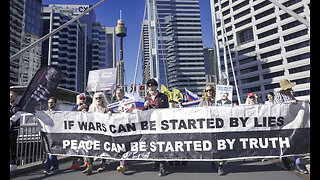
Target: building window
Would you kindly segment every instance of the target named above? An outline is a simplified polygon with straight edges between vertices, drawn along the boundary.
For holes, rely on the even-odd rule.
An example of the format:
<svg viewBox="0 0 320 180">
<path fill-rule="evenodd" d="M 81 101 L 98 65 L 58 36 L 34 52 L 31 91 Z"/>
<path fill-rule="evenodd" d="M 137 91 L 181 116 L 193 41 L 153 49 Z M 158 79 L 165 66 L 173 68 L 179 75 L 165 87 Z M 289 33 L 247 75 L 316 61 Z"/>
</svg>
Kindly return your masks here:
<svg viewBox="0 0 320 180">
<path fill-rule="evenodd" d="M 259 44 L 259 48 L 261 49 L 274 45 L 279 43 L 279 38 L 275 38 L 277 39 L 272 40 Z"/>
<path fill-rule="evenodd" d="M 263 75 L 263 79 L 268 79 L 276 77 L 283 76 L 284 74 L 284 70 L 280 71 L 271 73 L 268 73 Z"/>
<path fill-rule="evenodd" d="M 264 69 L 276 66 L 283 64 L 283 60 L 281 59 L 279 60 L 267 63 L 261 65 L 262 67 L 262 69 Z"/>
<path fill-rule="evenodd" d="M 237 37 L 238 45 L 244 44 L 247 43 L 251 41 L 253 41 L 253 31 L 251 27 L 250 28 L 243 30 L 237 33 Z"/>
<path fill-rule="evenodd" d="M 300 73 L 298 72 L 309 71 L 310 69 L 310 65 L 306 65 L 304 66 L 300 66 L 295 68 L 287 69 L 289 70 L 289 74 Z"/>
<path fill-rule="evenodd" d="M 303 48 L 309 46 L 310 46 L 310 45 L 309 41 L 305 41 L 303 42 L 289 46 L 285 47 L 286 52 L 292 51 L 298 49 Z"/>
</svg>

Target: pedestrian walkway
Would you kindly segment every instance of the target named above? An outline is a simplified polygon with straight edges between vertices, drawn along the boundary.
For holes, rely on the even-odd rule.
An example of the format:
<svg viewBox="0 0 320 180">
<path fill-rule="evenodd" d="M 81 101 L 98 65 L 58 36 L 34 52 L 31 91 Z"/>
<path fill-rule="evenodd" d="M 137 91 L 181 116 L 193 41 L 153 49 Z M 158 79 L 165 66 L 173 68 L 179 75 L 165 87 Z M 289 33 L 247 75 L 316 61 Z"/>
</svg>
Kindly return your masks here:
<svg viewBox="0 0 320 180">
<path fill-rule="evenodd" d="M 129 169 L 125 175 L 120 174 L 115 170 L 119 163 L 118 161 L 111 161 L 111 164 L 107 168 L 107 170 L 100 173 L 95 172 L 91 175 L 87 175 L 80 172 L 85 168 L 80 168 L 77 170 L 68 170 L 71 164 L 71 161 L 60 163 L 60 170 L 56 175 L 46 176 L 42 173 L 44 165 L 37 168 L 11 178 L 16 180 L 35 179 L 64 179 L 75 179 L 79 180 L 92 178 L 97 179 L 101 179 L 124 180 L 128 179 L 132 180 L 155 179 L 167 180 L 168 179 L 175 179 L 192 180 L 196 179 L 203 180 L 221 179 L 236 180 L 249 180 L 253 179 L 266 180 L 274 179 L 289 180 L 310 180 L 310 174 L 303 175 L 296 173 L 293 171 L 288 171 L 283 168 L 280 160 L 276 159 L 266 161 L 256 160 L 252 160 L 229 162 L 226 166 L 227 174 L 224 176 L 218 176 L 217 172 L 212 169 L 209 162 L 189 162 L 187 167 L 177 167 L 168 169 L 169 172 L 167 176 L 162 177 L 158 177 L 158 172 L 152 169 L 153 162 L 149 161 L 129 161 Z M 93 164 L 93 169 L 97 169 L 99 165 L 100 161 L 95 161 Z"/>
</svg>

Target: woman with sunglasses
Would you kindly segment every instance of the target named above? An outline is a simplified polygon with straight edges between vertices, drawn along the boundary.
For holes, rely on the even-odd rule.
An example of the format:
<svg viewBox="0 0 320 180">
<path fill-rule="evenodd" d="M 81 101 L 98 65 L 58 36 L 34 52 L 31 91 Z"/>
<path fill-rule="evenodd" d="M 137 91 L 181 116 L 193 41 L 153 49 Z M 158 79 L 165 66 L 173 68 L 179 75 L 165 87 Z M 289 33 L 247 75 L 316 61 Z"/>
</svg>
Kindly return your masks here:
<svg viewBox="0 0 320 180">
<path fill-rule="evenodd" d="M 98 92 L 93 95 L 93 98 L 92 103 L 89 107 L 88 113 L 89 112 L 93 112 L 108 113 L 108 109 L 107 106 L 109 103 L 109 102 L 103 92 Z M 100 167 L 97 170 L 97 172 L 100 172 L 106 169 L 108 163 L 109 164 L 110 164 L 110 160 L 103 159 L 102 158 Z M 86 169 L 82 172 L 85 173 L 92 174 L 92 168 L 93 158 L 89 158 L 87 164 L 88 162 L 88 165 Z"/>
<path fill-rule="evenodd" d="M 202 97 L 200 102 L 198 106 L 201 107 L 213 106 L 215 105 L 215 101 L 216 87 L 214 85 L 210 84 L 206 84 L 204 88 L 202 93 Z M 219 161 L 218 174 L 220 175 L 224 175 L 225 173 L 223 167 L 226 163 L 226 161 Z M 212 168 L 216 169 L 216 166 L 214 162 L 213 161 L 211 162 Z"/>
<path fill-rule="evenodd" d="M 76 104 L 72 109 L 71 111 L 76 111 L 87 112 L 89 108 L 89 105 L 85 102 L 87 101 L 87 97 L 86 97 L 85 93 L 82 93 L 76 96 Z M 81 164 L 85 160 L 82 157 L 78 158 L 77 157 L 73 157 L 73 159 L 71 167 L 67 168 L 70 170 L 74 170 L 79 168 Z M 83 165 L 86 166 L 87 166 L 87 164 Z"/>
<path fill-rule="evenodd" d="M 206 84 L 203 90 L 202 94 L 202 98 L 198 106 L 200 107 L 213 106 L 214 106 L 215 102 L 215 95 L 216 89 L 215 91 L 215 86 L 211 84 Z"/>
</svg>

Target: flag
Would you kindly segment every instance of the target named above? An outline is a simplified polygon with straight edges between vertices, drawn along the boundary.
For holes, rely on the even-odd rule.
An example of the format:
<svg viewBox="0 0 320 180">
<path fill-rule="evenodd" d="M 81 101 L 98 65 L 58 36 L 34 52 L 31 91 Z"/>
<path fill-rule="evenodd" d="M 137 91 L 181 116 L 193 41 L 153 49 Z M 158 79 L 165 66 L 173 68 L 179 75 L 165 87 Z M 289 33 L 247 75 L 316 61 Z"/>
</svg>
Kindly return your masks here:
<svg viewBox="0 0 320 180">
<path fill-rule="evenodd" d="M 172 98 L 172 94 L 162 83 L 161 85 L 161 93 L 163 93 L 167 95 L 168 96 L 168 100 L 171 100 Z"/>
<path fill-rule="evenodd" d="M 172 99 L 177 102 L 178 102 L 179 99 L 183 99 L 183 95 L 182 94 L 178 89 L 174 88 L 172 88 L 172 94 L 173 92 Z"/>
<path fill-rule="evenodd" d="M 199 99 L 200 98 L 196 95 L 198 94 L 195 94 L 185 88 L 186 94 L 189 102 L 190 101 L 194 101 Z"/>
<path fill-rule="evenodd" d="M 136 96 L 133 95 L 126 92 L 125 93 L 124 98 L 129 99 L 133 99 L 136 107 L 137 109 L 142 110 L 144 105 L 144 98 L 143 98 Z"/>
<path fill-rule="evenodd" d="M 44 67 L 38 70 L 28 85 L 26 89 L 19 102 L 20 111 L 25 111 L 30 113 L 34 113 L 37 110 L 46 110 L 47 108 L 48 102 L 47 104 L 48 99 L 54 95 L 55 90 L 57 87 L 60 81 L 65 75 L 58 69 L 54 67 L 48 66 L 49 67 Z"/>
</svg>

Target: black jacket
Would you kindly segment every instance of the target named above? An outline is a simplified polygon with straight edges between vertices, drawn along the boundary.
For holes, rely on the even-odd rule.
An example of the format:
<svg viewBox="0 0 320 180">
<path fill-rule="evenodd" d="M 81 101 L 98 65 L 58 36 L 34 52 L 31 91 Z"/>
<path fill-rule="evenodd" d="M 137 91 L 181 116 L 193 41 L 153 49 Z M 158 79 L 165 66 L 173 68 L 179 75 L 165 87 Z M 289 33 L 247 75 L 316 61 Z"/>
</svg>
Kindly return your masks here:
<svg viewBox="0 0 320 180">
<path fill-rule="evenodd" d="M 16 104 L 12 105 L 10 105 L 10 118 L 19 110 L 19 106 Z M 11 130 L 11 131 L 15 129 L 16 131 L 17 129 L 17 127 L 20 126 L 20 120 L 18 119 L 17 121 L 13 122 L 13 123 L 10 130 Z"/>
<path fill-rule="evenodd" d="M 145 98 L 145 102 L 148 101 L 152 105 L 148 105 L 150 106 L 146 108 L 144 107 L 143 106 L 143 110 L 153 109 L 162 108 L 168 108 L 169 106 L 168 97 L 164 93 L 158 92 L 158 94 L 155 98 L 155 101 L 153 101 L 150 94 L 148 94 Z"/>
</svg>

